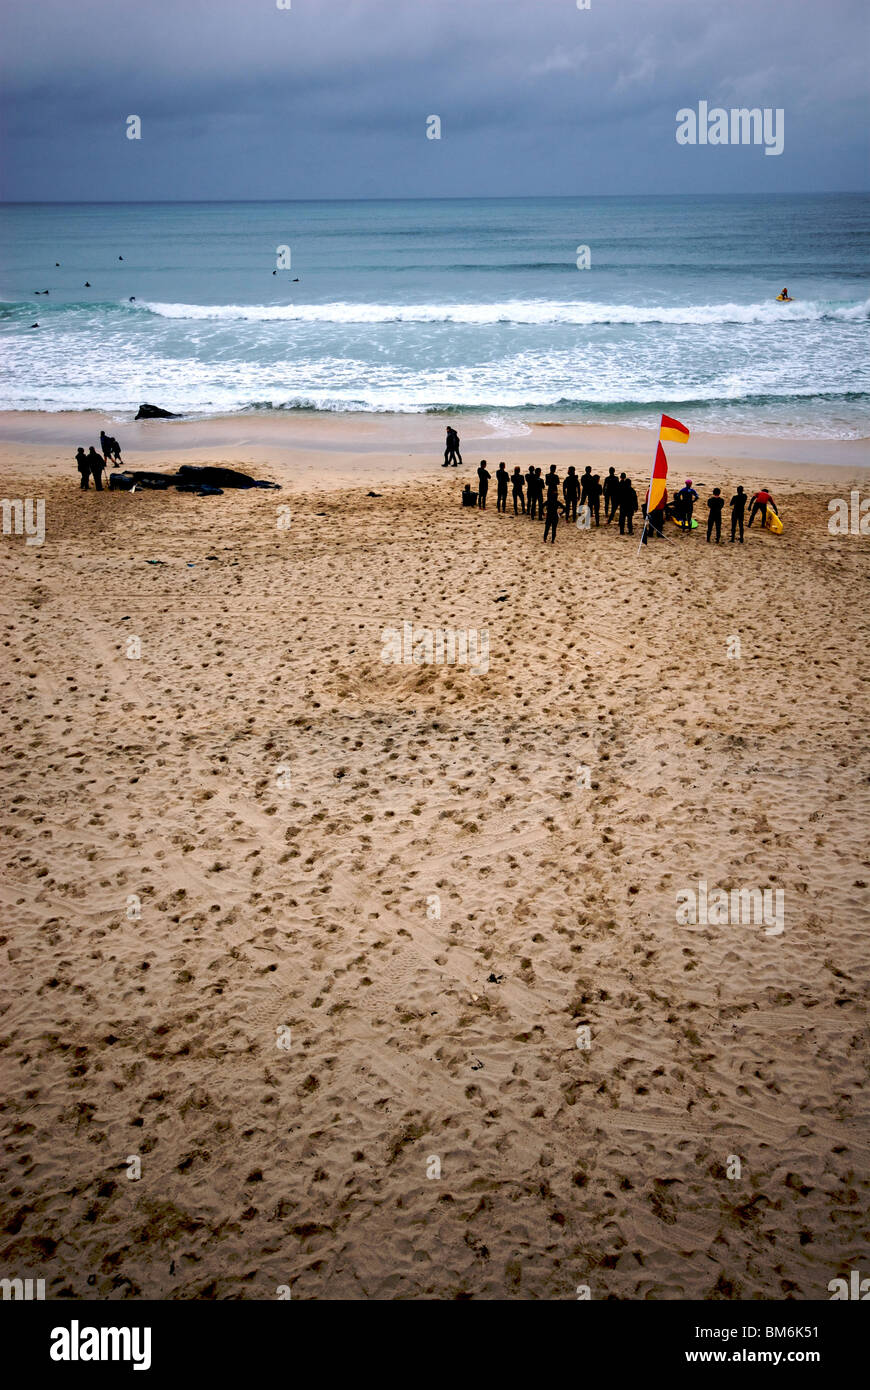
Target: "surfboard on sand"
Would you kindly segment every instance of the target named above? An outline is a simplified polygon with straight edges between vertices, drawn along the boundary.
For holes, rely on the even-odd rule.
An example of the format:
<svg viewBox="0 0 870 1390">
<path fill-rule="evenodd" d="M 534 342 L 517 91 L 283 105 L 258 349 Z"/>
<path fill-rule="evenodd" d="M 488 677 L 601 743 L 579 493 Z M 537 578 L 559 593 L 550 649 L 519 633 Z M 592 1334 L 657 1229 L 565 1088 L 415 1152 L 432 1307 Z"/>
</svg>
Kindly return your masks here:
<svg viewBox="0 0 870 1390">
<path fill-rule="evenodd" d="M 783 523 L 777 514 L 768 505 L 766 513 L 765 526 L 772 534 L 781 534 L 783 530 Z"/>
<path fill-rule="evenodd" d="M 676 526 L 677 525 L 681 529 L 690 529 L 692 530 L 697 529 L 698 524 L 697 520 L 693 517 L 691 523 L 691 527 L 687 528 L 685 521 L 681 518 L 674 516 L 670 517 Z"/>
</svg>

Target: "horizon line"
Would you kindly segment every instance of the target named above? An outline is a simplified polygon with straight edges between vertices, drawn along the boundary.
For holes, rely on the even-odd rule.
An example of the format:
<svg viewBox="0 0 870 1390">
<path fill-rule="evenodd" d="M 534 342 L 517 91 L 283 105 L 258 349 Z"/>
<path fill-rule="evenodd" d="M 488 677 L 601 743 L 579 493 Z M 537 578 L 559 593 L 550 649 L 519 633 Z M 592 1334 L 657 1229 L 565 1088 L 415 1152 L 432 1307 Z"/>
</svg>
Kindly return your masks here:
<svg viewBox="0 0 870 1390">
<path fill-rule="evenodd" d="M 136 206 L 160 204 L 167 205 L 204 205 L 265 204 L 345 202 L 350 203 L 496 201 L 570 201 L 593 199 L 720 198 L 724 199 L 747 198 L 870 196 L 870 188 L 861 189 L 723 192 L 706 192 L 702 193 L 678 191 L 630 194 L 547 194 L 455 195 L 351 197 L 331 196 L 312 198 L 175 198 L 99 199 L 80 198 L 58 199 L 37 198 L 23 199 L 0 199 L 0 206 Z"/>
</svg>

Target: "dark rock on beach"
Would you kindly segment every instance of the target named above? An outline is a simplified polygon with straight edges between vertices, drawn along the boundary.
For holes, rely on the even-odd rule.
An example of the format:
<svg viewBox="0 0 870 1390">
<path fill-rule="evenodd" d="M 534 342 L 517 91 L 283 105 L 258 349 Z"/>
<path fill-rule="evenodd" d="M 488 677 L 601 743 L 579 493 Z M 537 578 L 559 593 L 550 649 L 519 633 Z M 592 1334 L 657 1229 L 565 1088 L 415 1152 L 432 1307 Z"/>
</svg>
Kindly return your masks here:
<svg viewBox="0 0 870 1390">
<path fill-rule="evenodd" d="M 171 412 L 148 403 L 141 403 L 135 420 L 154 418 L 180 418 L 177 413 Z"/>
</svg>

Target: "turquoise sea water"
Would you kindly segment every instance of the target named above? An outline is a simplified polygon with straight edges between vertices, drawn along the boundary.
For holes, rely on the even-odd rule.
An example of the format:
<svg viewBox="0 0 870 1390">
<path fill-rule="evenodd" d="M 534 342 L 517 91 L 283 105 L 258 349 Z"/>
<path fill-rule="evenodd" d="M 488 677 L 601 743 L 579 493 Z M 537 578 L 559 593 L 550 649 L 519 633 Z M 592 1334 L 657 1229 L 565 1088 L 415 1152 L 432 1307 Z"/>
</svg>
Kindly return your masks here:
<svg viewBox="0 0 870 1390">
<path fill-rule="evenodd" d="M 0 211 L 0 408 L 48 411 L 92 408 L 122 417 L 144 399 L 195 416 L 244 411 L 472 411 L 506 424 L 544 419 L 651 424 L 662 409 L 690 416 L 694 427 L 788 436 L 847 438 L 870 436 L 870 195 L 180 204 L 5 205 Z M 274 275 L 280 246 L 290 247 L 291 268 Z M 591 269 L 576 266 L 580 246 L 588 246 Z M 774 302 L 783 285 L 795 298 L 788 306 Z"/>
</svg>

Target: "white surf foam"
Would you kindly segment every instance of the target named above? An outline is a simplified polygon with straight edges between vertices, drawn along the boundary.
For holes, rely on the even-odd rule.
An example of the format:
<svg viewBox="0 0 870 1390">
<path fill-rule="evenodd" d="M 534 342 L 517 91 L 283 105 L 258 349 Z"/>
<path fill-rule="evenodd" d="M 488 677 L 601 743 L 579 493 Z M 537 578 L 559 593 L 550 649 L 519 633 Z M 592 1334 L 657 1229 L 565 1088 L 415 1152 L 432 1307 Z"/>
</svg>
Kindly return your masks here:
<svg viewBox="0 0 870 1390">
<path fill-rule="evenodd" d="M 591 325 L 596 324 L 681 324 L 702 326 L 728 323 L 761 324 L 828 319 L 856 322 L 870 319 L 870 298 L 860 303 L 844 305 L 813 301 L 778 304 L 772 301 L 744 305 L 733 303 L 686 306 L 645 306 L 545 300 L 513 300 L 495 303 L 400 304 L 336 302 L 321 304 L 259 305 L 199 305 L 179 303 L 145 302 L 139 306 L 162 318 L 189 320 L 363 324 L 429 322 L 485 325 L 498 323 Z"/>
</svg>

